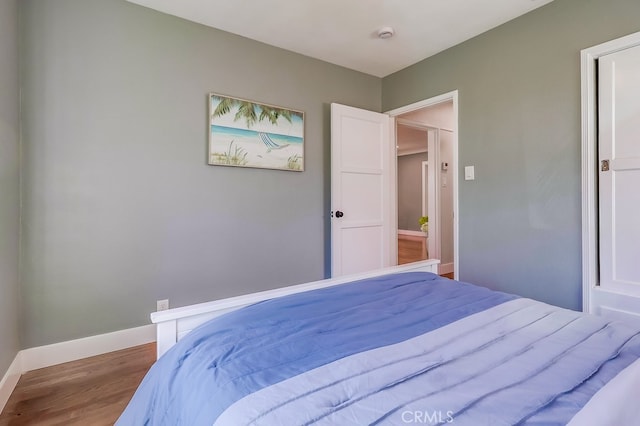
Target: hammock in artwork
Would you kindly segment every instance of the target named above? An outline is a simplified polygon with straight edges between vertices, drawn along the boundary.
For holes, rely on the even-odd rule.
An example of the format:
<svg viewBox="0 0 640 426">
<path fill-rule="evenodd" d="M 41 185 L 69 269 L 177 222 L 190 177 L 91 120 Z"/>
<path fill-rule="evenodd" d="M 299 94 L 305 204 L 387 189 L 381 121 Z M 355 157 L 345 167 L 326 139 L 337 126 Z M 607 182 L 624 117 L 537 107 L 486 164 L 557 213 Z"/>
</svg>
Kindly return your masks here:
<svg viewBox="0 0 640 426">
<path fill-rule="evenodd" d="M 279 144 L 273 141 L 268 134 L 263 132 L 258 132 L 259 136 L 262 141 L 267 147 L 268 148 L 267 152 L 269 152 L 276 149 L 281 149 L 289 145 L 290 144 Z"/>
</svg>

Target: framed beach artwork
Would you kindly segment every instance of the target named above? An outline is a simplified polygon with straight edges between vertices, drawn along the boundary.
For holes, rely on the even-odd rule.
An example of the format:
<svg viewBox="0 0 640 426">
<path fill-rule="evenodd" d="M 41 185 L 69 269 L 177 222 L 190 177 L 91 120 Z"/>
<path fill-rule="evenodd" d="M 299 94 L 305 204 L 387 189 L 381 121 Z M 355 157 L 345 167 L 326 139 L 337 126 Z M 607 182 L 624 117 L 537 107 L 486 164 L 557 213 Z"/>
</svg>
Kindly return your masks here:
<svg viewBox="0 0 640 426">
<path fill-rule="evenodd" d="M 228 166 L 260 168 L 294 171 L 304 171 L 304 112 L 211 93 L 209 97 L 209 139 L 208 164 Z"/>
</svg>

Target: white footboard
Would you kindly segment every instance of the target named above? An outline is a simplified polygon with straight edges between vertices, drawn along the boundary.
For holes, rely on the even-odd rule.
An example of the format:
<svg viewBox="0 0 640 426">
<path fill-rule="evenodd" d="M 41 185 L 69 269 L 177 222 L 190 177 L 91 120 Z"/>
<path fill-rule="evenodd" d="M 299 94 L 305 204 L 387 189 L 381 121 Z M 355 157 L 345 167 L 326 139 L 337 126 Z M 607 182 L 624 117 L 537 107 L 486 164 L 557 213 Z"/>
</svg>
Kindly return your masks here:
<svg viewBox="0 0 640 426">
<path fill-rule="evenodd" d="M 208 302 L 151 313 L 151 321 L 157 325 L 157 358 L 163 354 L 185 335 L 199 325 L 213 318 L 251 304 L 270 299 L 291 294 L 337 285 L 359 280 L 398 272 L 423 271 L 436 273 L 440 261 L 435 259 L 391 267 L 379 270 L 336 278 L 322 280 L 281 288 L 244 295 Z"/>
</svg>

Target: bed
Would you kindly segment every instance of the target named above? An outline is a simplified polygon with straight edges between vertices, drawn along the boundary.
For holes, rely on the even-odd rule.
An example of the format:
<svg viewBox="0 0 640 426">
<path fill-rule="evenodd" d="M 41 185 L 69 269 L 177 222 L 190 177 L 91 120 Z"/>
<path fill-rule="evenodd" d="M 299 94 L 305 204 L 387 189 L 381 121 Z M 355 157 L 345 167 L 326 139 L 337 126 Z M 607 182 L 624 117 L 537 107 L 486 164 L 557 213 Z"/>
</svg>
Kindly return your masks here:
<svg viewBox="0 0 640 426">
<path fill-rule="evenodd" d="M 517 424 L 627 425 L 640 424 L 640 409 L 635 395 L 640 387 L 640 326 L 580 313 L 438 276 L 434 272 L 438 262 L 428 261 L 340 279 L 321 281 L 152 314 L 158 326 L 158 358 L 120 418 L 117 425 L 325 425 L 396 424 L 508 425 Z"/>
</svg>

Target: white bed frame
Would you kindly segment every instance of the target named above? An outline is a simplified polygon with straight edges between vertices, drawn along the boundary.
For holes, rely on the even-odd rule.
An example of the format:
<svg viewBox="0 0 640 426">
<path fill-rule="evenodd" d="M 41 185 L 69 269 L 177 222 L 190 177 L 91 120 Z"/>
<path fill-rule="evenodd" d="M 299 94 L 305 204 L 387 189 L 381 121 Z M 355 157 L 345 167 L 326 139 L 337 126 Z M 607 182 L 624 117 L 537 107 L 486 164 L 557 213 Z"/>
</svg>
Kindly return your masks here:
<svg viewBox="0 0 640 426">
<path fill-rule="evenodd" d="M 157 332 L 157 354 L 158 358 L 174 345 L 185 335 L 199 325 L 211 319 L 251 304 L 278 297 L 321 288 L 329 287 L 350 282 L 392 273 L 422 271 L 438 273 L 438 266 L 440 262 L 437 258 L 423 261 L 357 274 L 322 280 L 281 288 L 244 295 L 208 302 L 151 313 L 151 321 L 156 324 Z"/>
</svg>

